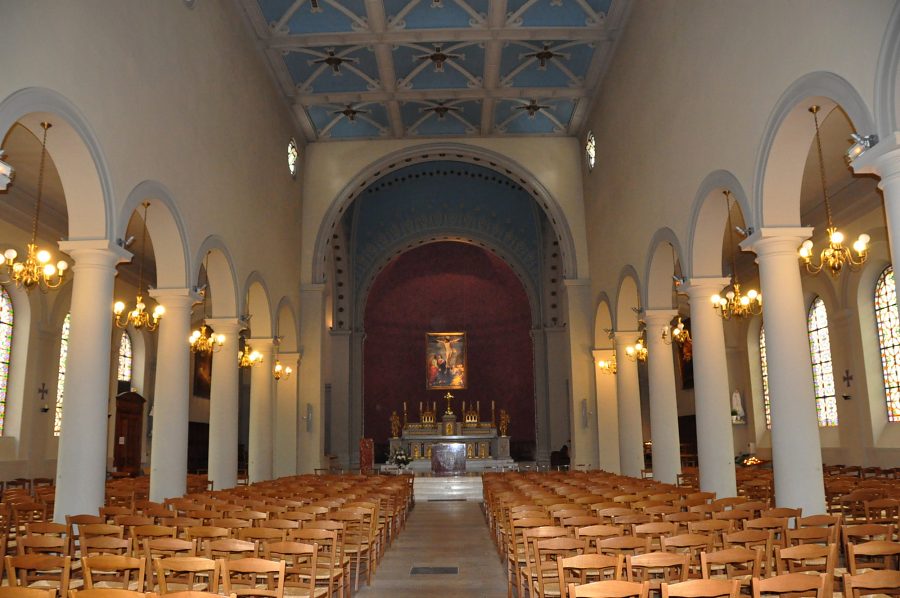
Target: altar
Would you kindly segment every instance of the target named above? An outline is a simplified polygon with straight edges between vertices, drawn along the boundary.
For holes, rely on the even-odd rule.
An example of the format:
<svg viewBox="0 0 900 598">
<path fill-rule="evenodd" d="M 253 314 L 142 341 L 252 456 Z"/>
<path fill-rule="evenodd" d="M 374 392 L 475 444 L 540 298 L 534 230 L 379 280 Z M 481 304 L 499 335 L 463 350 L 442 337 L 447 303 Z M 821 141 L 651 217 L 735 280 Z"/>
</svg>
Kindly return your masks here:
<svg viewBox="0 0 900 598">
<path fill-rule="evenodd" d="M 495 424 L 496 419 L 492 403 L 490 421 L 480 421 L 480 402 L 467 406 L 462 401 L 461 422 L 452 408 L 451 402 L 453 397 L 449 393 L 444 397 L 447 402 L 447 409 L 438 421 L 436 402 L 430 406 L 419 403 L 419 422 L 408 422 L 407 406 L 404 402 L 402 427 L 397 413 L 392 414 L 392 436 L 389 447 L 392 455 L 401 450 L 411 458 L 409 469 L 420 472 L 455 473 L 500 469 L 515 466 L 510 456 L 509 414 L 501 408 L 499 427 Z M 444 471 L 443 466 L 432 466 L 433 449 L 436 445 L 447 446 L 451 449 L 458 447 L 463 465 L 453 465 L 462 471 Z"/>
</svg>

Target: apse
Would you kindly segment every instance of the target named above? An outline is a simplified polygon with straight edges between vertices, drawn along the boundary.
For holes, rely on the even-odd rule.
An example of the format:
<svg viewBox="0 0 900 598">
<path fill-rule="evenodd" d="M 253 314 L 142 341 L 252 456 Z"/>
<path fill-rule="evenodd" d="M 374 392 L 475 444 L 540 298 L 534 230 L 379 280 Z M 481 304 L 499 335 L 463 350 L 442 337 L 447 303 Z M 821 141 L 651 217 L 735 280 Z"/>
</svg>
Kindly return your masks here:
<svg viewBox="0 0 900 598">
<path fill-rule="evenodd" d="M 436 403 L 441 413 L 446 407 L 445 390 L 426 390 L 426 334 L 432 332 L 465 332 L 467 344 L 467 389 L 453 391 L 453 406 L 458 415 L 462 403 L 480 402 L 482 421 L 489 420 L 493 400 L 497 414 L 504 408 L 511 414 L 510 436 L 513 452 L 525 457 L 533 456 L 535 440 L 535 401 L 533 347 L 530 333 L 532 318 L 528 297 L 521 281 L 507 264 L 491 252 L 475 245 L 458 242 L 438 242 L 423 245 L 402 254 L 386 266 L 376 278 L 367 299 L 364 314 L 365 337 L 363 363 L 364 395 L 364 436 L 374 439 L 376 446 L 386 447 L 390 433 L 390 415 L 395 409 L 402 418 L 404 400 L 408 405 L 409 422 L 418 422 L 420 402 Z"/>
</svg>

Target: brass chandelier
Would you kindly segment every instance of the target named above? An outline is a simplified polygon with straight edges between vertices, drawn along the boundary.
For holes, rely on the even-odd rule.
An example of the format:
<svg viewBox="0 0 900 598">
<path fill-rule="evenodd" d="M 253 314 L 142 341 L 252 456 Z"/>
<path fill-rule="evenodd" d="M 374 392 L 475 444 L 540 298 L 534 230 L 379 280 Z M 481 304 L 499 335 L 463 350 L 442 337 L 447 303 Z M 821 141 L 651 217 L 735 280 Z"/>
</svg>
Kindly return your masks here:
<svg viewBox="0 0 900 598">
<path fill-rule="evenodd" d="M 6 265 L 6 282 L 11 282 L 29 292 L 36 287 L 44 293 L 51 289 L 58 288 L 63 282 L 68 265 L 66 261 L 59 260 L 56 265 L 51 263 L 52 257 L 49 251 L 37 248 L 37 233 L 41 206 L 43 183 L 46 158 L 46 143 L 48 131 L 52 125 L 48 122 L 41 122 L 43 133 L 35 210 L 33 221 L 31 240 L 27 245 L 27 253 L 24 261 L 15 261 L 19 254 L 15 249 L 9 248 L 0 257 L 0 266 Z M 6 167 L 3 172 L 10 171 L 2 177 L 8 182 L 12 174 L 12 169 L 3 163 Z"/>
<path fill-rule="evenodd" d="M 238 359 L 239 367 L 244 368 L 248 368 L 261 364 L 263 357 L 259 351 L 253 349 L 249 344 L 245 343 L 244 348 L 238 352 Z"/>
<path fill-rule="evenodd" d="M 146 256 L 147 214 L 150 202 L 146 201 L 142 204 L 144 208 L 140 263 L 139 270 L 139 283 L 135 303 L 135 308 L 125 313 L 125 303 L 121 301 L 116 301 L 113 308 L 115 325 L 119 328 L 124 329 L 131 325 L 135 330 L 145 329 L 151 333 L 158 328 L 159 322 L 166 309 L 161 305 L 157 305 L 152 314 L 146 311 L 146 305 L 143 300 L 143 283 L 144 263 Z"/>
<path fill-rule="evenodd" d="M 289 379 L 292 373 L 292 368 L 288 366 L 283 366 L 277 358 L 273 370 L 273 375 L 276 380 L 285 379 Z"/>
<path fill-rule="evenodd" d="M 192 353 L 203 355 L 220 351 L 225 342 L 226 338 L 224 334 L 213 335 L 210 330 L 210 333 L 205 321 L 201 325 L 199 330 L 194 330 L 188 340 L 190 347 Z M 204 316 L 204 321 L 206 318 L 206 302 L 208 287 L 208 275 L 207 273 L 207 283 L 201 291 Z M 208 259 L 209 254 L 207 252 L 205 268 L 208 273 Z"/>
<path fill-rule="evenodd" d="M 724 194 L 726 199 L 728 214 L 728 228 L 729 248 L 732 268 L 730 289 L 722 295 L 717 293 L 711 297 L 712 305 L 721 317 L 727 320 L 733 317 L 744 318 L 762 313 L 762 295 L 754 289 L 749 290 L 745 295 L 741 290 L 736 267 L 735 250 L 732 237 L 734 229 L 731 214 L 731 192 L 725 189 Z"/>
<path fill-rule="evenodd" d="M 640 335 L 633 345 L 628 345 L 625 349 L 626 355 L 631 361 L 646 362 L 648 358 L 648 350 L 646 344 L 644 331 L 641 331 Z"/>
<path fill-rule="evenodd" d="M 597 363 L 598 371 L 602 374 L 609 374 L 613 375 L 617 373 L 617 365 L 615 355 L 612 355 L 608 360 L 602 359 L 598 360 Z"/>
<path fill-rule="evenodd" d="M 663 328 L 661 336 L 662 339 L 665 344 L 670 345 L 674 342 L 679 345 L 682 345 L 691 340 L 690 332 L 685 326 L 680 316 L 676 318 L 676 322 L 672 327 L 667 326 Z"/>
<path fill-rule="evenodd" d="M 815 275 L 825 269 L 835 278 L 841 273 L 845 265 L 854 272 L 867 261 L 868 244 L 871 237 L 863 232 L 852 245 L 853 251 L 843 245 L 845 235 L 833 225 L 831 208 L 828 193 L 818 119 L 817 114 L 821 107 L 814 105 L 809 108 L 814 118 L 817 153 L 826 215 L 826 230 L 829 240 L 828 244 L 820 253 L 818 264 L 813 263 L 812 258 L 813 244 L 812 240 L 805 240 L 798 251 L 800 259 L 810 273 Z"/>
</svg>

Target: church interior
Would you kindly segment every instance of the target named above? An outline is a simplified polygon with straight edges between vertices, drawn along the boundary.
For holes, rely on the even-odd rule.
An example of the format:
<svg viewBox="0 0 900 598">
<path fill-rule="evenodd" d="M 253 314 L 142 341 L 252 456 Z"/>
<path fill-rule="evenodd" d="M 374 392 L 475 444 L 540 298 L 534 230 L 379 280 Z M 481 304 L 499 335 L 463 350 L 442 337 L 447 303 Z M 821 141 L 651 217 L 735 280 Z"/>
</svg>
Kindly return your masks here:
<svg viewBox="0 0 900 598">
<path fill-rule="evenodd" d="M 101 1 L 0 0 L 0 404 L 0 524 L 14 540 L 19 530 L 12 498 L 22 488 L 47 521 L 99 512 L 126 485 L 135 501 L 176 510 L 183 496 L 270 497 L 307 504 L 338 495 L 379 496 L 389 503 L 366 554 L 326 580 L 364 595 L 577 596 L 556 578 L 555 595 L 518 559 L 510 496 L 528 495 L 553 519 L 548 487 L 591 516 L 606 525 L 600 494 L 646 516 L 634 502 L 654 494 L 678 512 L 736 497 L 782 509 L 872 524 L 840 497 L 868 484 L 895 529 L 900 528 L 900 315 L 892 263 L 900 250 L 900 4 L 894 0 L 760 0 L 219 0 Z M 473 573 L 496 584 L 446 591 L 444 577 L 412 594 L 402 582 L 411 561 L 430 566 L 428 535 L 440 532 L 469 547 L 458 568 L 479 571 L 478 551 L 502 555 L 496 570 Z M 453 483 L 476 485 L 476 512 Z M 429 527 L 426 515 L 460 522 L 454 530 Z M 835 539 L 842 564 L 854 560 Z"/>
</svg>

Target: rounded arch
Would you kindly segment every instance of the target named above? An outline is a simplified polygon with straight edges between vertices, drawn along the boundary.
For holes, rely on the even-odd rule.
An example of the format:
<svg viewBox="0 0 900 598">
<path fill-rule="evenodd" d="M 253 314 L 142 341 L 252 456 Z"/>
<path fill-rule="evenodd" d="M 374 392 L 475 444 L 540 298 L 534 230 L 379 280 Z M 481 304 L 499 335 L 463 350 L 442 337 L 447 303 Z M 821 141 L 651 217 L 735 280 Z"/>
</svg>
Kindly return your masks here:
<svg viewBox="0 0 900 598">
<path fill-rule="evenodd" d="M 623 268 L 619 278 L 615 308 L 615 330 L 637 330 L 640 317 L 639 310 L 641 309 L 639 276 L 633 266 L 628 265 Z"/>
<path fill-rule="evenodd" d="M 116 238 L 123 238 L 132 214 L 136 210 L 140 213 L 142 201 L 150 201 L 146 225 L 153 243 L 157 274 L 157 288 L 187 288 L 192 286 L 195 279 L 190 270 L 187 232 L 176 204 L 170 192 L 160 182 L 147 180 L 140 183 L 133 188 L 121 209 L 117 223 Z"/>
<path fill-rule="evenodd" d="M 644 285 L 646 296 L 644 303 L 648 309 L 668 309 L 672 307 L 672 299 L 673 277 L 676 273 L 675 268 L 676 263 L 683 266 L 684 260 L 679 240 L 673 231 L 667 227 L 658 230 L 651 239 L 645 268 L 646 278 Z"/>
<path fill-rule="evenodd" d="M 279 350 L 283 352 L 296 352 L 298 349 L 298 344 L 297 321 L 295 311 L 290 300 L 285 295 L 279 302 L 277 312 L 277 318 L 275 326 L 275 333 L 279 338 Z"/>
<path fill-rule="evenodd" d="M 464 144 L 443 142 L 415 146 L 402 149 L 380 158 L 359 172 L 332 201 L 318 229 L 313 254 L 313 283 L 323 283 L 326 279 L 327 266 L 326 258 L 333 232 L 345 211 L 361 192 L 376 180 L 393 171 L 416 163 L 447 160 L 461 161 L 476 164 L 493 170 L 508 177 L 520 185 L 530 194 L 545 213 L 552 226 L 560 245 L 564 278 L 577 278 L 579 270 L 576 260 L 575 243 L 562 207 L 543 185 L 526 169 L 510 158 L 489 150 Z"/>
<path fill-rule="evenodd" d="M 744 188 L 733 174 L 724 170 L 717 170 L 706 176 L 699 186 L 692 206 L 691 227 L 689 237 L 689 250 L 690 262 L 682 265 L 686 278 L 699 277 L 717 277 L 722 275 L 722 257 L 721 253 L 722 241 L 728 213 L 727 206 L 722 194 L 726 190 L 730 191 L 732 196 L 737 202 L 748 226 L 753 227 L 752 212 L 747 195 Z M 719 248 L 719 252 L 709 251 L 710 247 Z"/>
<path fill-rule="evenodd" d="M 16 91 L 0 102 L 0 139 L 4 138 L 15 123 L 19 122 L 40 138 L 40 122 L 45 120 L 55 125 L 47 141 L 47 151 L 52 157 L 63 187 L 67 208 L 70 240 L 113 238 L 114 223 L 113 206 L 113 186 L 107 162 L 98 139 L 86 118 L 74 104 L 58 92 L 45 88 L 31 87 Z"/>
<path fill-rule="evenodd" d="M 604 291 L 600 296 L 596 311 L 594 325 L 594 349 L 613 349 L 614 345 L 611 334 L 614 329 L 612 319 L 611 305 L 607 295 Z"/>
<path fill-rule="evenodd" d="M 375 265 L 367 275 L 356 296 L 355 321 L 360 323 L 371 288 L 374 282 L 385 267 L 404 253 L 415 248 L 434 243 L 447 242 L 458 242 L 479 247 L 494 254 L 506 263 L 511 269 L 524 287 L 531 309 L 533 326 L 540 326 L 541 319 L 540 298 L 534 284 L 527 275 L 524 267 L 515 256 L 487 238 L 470 231 L 459 231 L 455 233 L 450 232 L 443 235 L 434 235 L 429 231 L 424 231 L 420 234 L 414 234 L 398 239 L 390 249 L 384 253 L 380 262 Z"/>
<path fill-rule="evenodd" d="M 245 314 L 249 320 L 249 327 L 253 338 L 269 338 L 274 336 L 271 300 L 267 285 L 259 272 L 254 271 L 246 279 L 242 295 L 245 299 Z"/>
<path fill-rule="evenodd" d="M 821 71 L 807 74 L 797 80 L 783 93 L 770 115 L 760 144 L 755 171 L 754 206 L 752 221 L 766 227 L 788 227 L 800 225 L 800 203 L 802 179 L 810 146 L 815 134 L 808 109 L 813 103 L 821 106 L 822 122 L 835 107 L 840 107 L 848 116 L 855 130 L 865 132 L 875 130 L 875 124 L 868 106 L 854 87 L 843 78 L 831 72 Z"/>
<path fill-rule="evenodd" d="M 883 38 L 876 69 L 874 107 L 877 132 L 882 139 L 886 139 L 897 130 L 897 105 L 896 100 L 897 88 L 900 83 L 900 4 L 896 4 L 891 14 L 886 32 Z M 868 130 L 861 133 L 867 134 Z"/>
<path fill-rule="evenodd" d="M 223 240 L 217 235 L 209 235 L 202 243 L 191 264 L 190 272 L 197 272 L 199 277 L 200 267 L 209 255 L 207 265 L 207 279 L 211 288 L 211 301 L 213 317 L 237 317 L 241 312 L 241 303 L 237 293 L 238 285 L 233 259 Z"/>
</svg>

